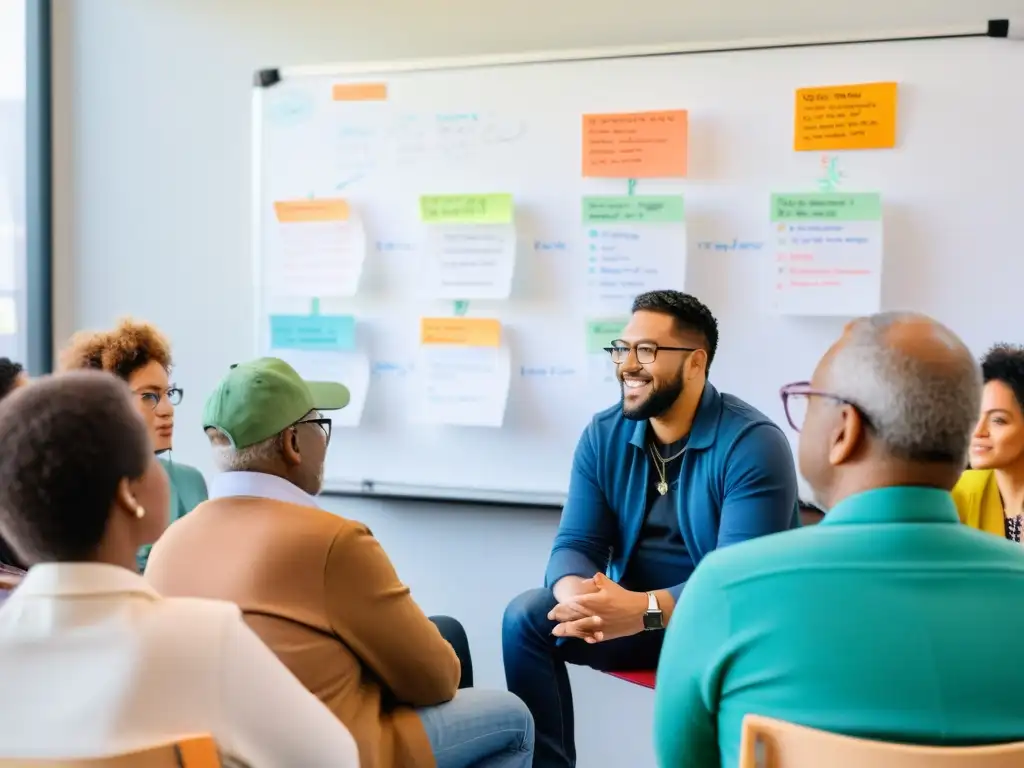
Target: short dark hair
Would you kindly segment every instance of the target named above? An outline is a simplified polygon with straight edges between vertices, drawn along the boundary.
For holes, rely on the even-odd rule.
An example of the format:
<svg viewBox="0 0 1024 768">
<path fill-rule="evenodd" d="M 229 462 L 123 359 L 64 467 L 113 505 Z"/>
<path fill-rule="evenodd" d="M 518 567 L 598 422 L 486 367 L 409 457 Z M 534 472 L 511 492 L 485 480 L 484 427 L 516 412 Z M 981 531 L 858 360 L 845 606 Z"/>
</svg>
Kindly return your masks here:
<svg viewBox="0 0 1024 768">
<path fill-rule="evenodd" d="M 986 384 L 992 381 L 999 381 L 1007 385 L 1012 391 L 1019 406 L 1024 410 L 1024 346 L 1001 343 L 994 346 L 983 356 L 981 363 L 983 380 Z"/>
<path fill-rule="evenodd" d="M 48 377 L 21 388 L 0 403 L 0 433 L 3 437 L 3 449 L 0 453 L 0 532 L 23 561 L 32 564 L 39 562 L 89 560 L 103 539 L 119 483 L 125 478 L 136 479 L 144 474 L 152 458 L 148 434 L 132 403 L 127 384 L 104 372 L 83 371 Z"/>
<path fill-rule="evenodd" d="M 22 365 L 6 357 L 0 357 L 0 399 L 4 398 L 15 388 L 18 379 L 24 370 Z"/>
<path fill-rule="evenodd" d="M 680 330 L 693 331 L 702 335 L 707 349 L 707 369 L 709 370 L 717 350 L 718 338 L 718 324 L 710 309 L 694 296 L 676 290 L 657 290 L 640 294 L 633 301 L 632 312 L 647 311 L 660 313 L 672 316 Z"/>
</svg>

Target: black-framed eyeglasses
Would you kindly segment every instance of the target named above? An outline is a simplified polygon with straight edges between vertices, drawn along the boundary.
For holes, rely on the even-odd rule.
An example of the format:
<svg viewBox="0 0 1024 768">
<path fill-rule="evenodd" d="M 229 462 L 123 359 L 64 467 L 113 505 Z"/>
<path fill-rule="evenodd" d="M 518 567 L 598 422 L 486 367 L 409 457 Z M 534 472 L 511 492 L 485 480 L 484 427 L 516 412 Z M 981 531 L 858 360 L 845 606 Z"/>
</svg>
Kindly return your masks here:
<svg viewBox="0 0 1024 768">
<path fill-rule="evenodd" d="M 332 418 L 319 417 L 321 418 L 309 419 L 304 419 L 296 422 L 295 426 L 303 424 L 313 424 L 319 426 L 325 435 L 326 443 L 329 445 L 332 433 Z"/>
<path fill-rule="evenodd" d="M 813 397 L 823 397 L 851 407 L 856 410 L 865 424 L 869 429 L 873 428 L 872 422 L 865 410 L 854 401 L 836 394 L 814 389 L 809 381 L 792 382 L 780 388 L 780 394 L 788 423 L 794 431 L 800 432 L 807 412 L 809 399 Z"/>
<path fill-rule="evenodd" d="M 609 353 L 613 362 L 617 365 L 625 363 L 628 359 L 631 351 L 635 351 L 637 362 L 642 365 L 654 363 L 659 351 L 673 351 L 690 352 L 697 351 L 697 348 L 661 346 L 654 343 L 644 342 L 634 345 L 622 340 L 614 340 L 609 347 L 603 349 Z"/>
<path fill-rule="evenodd" d="M 164 396 L 172 406 L 177 406 L 182 402 L 183 396 L 183 389 L 176 387 L 171 387 L 163 393 L 149 391 L 145 392 L 137 393 L 144 404 L 154 410 L 158 407 Z"/>
</svg>

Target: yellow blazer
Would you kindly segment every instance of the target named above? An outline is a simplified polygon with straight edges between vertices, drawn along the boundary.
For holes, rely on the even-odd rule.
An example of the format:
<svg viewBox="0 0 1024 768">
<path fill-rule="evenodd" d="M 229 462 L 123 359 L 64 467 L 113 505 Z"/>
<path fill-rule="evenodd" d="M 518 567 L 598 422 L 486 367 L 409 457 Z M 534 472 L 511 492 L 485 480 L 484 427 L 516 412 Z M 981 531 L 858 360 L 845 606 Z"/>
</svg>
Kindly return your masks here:
<svg viewBox="0 0 1024 768">
<path fill-rule="evenodd" d="M 993 470 L 966 470 L 961 476 L 952 492 L 961 522 L 973 528 L 1005 538 L 1005 518 L 1002 502 Z"/>
</svg>

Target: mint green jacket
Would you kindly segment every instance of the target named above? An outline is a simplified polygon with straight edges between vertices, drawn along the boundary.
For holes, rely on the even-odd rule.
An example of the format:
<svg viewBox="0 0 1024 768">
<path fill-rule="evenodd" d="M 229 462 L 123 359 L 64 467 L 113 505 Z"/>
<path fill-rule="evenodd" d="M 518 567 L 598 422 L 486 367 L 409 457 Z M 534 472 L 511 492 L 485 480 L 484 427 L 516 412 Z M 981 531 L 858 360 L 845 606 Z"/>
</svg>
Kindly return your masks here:
<svg viewBox="0 0 1024 768">
<path fill-rule="evenodd" d="M 182 517 L 201 503 L 207 500 L 208 494 L 205 480 L 201 472 L 195 468 L 187 465 L 160 459 L 162 465 L 167 473 L 170 487 L 170 509 L 169 524 Z M 138 572 L 143 574 L 152 545 L 146 545 L 140 549 L 137 556 Z"/>
</svg>

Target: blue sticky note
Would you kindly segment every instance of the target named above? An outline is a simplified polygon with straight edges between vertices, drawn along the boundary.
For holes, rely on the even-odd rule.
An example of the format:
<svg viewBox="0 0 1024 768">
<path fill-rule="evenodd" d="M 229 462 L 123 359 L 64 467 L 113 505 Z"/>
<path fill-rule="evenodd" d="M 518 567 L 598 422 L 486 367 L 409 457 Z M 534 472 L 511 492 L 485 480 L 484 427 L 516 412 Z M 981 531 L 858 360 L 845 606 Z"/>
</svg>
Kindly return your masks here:
<svg viewBox="0 0 1024 768">
<path fill-rule="evenodd" d="M 271 348 L 310 351 L 353 351 L 356 347 L 356 318 L 350 315 L 270 315 Z"/>
</svg>

